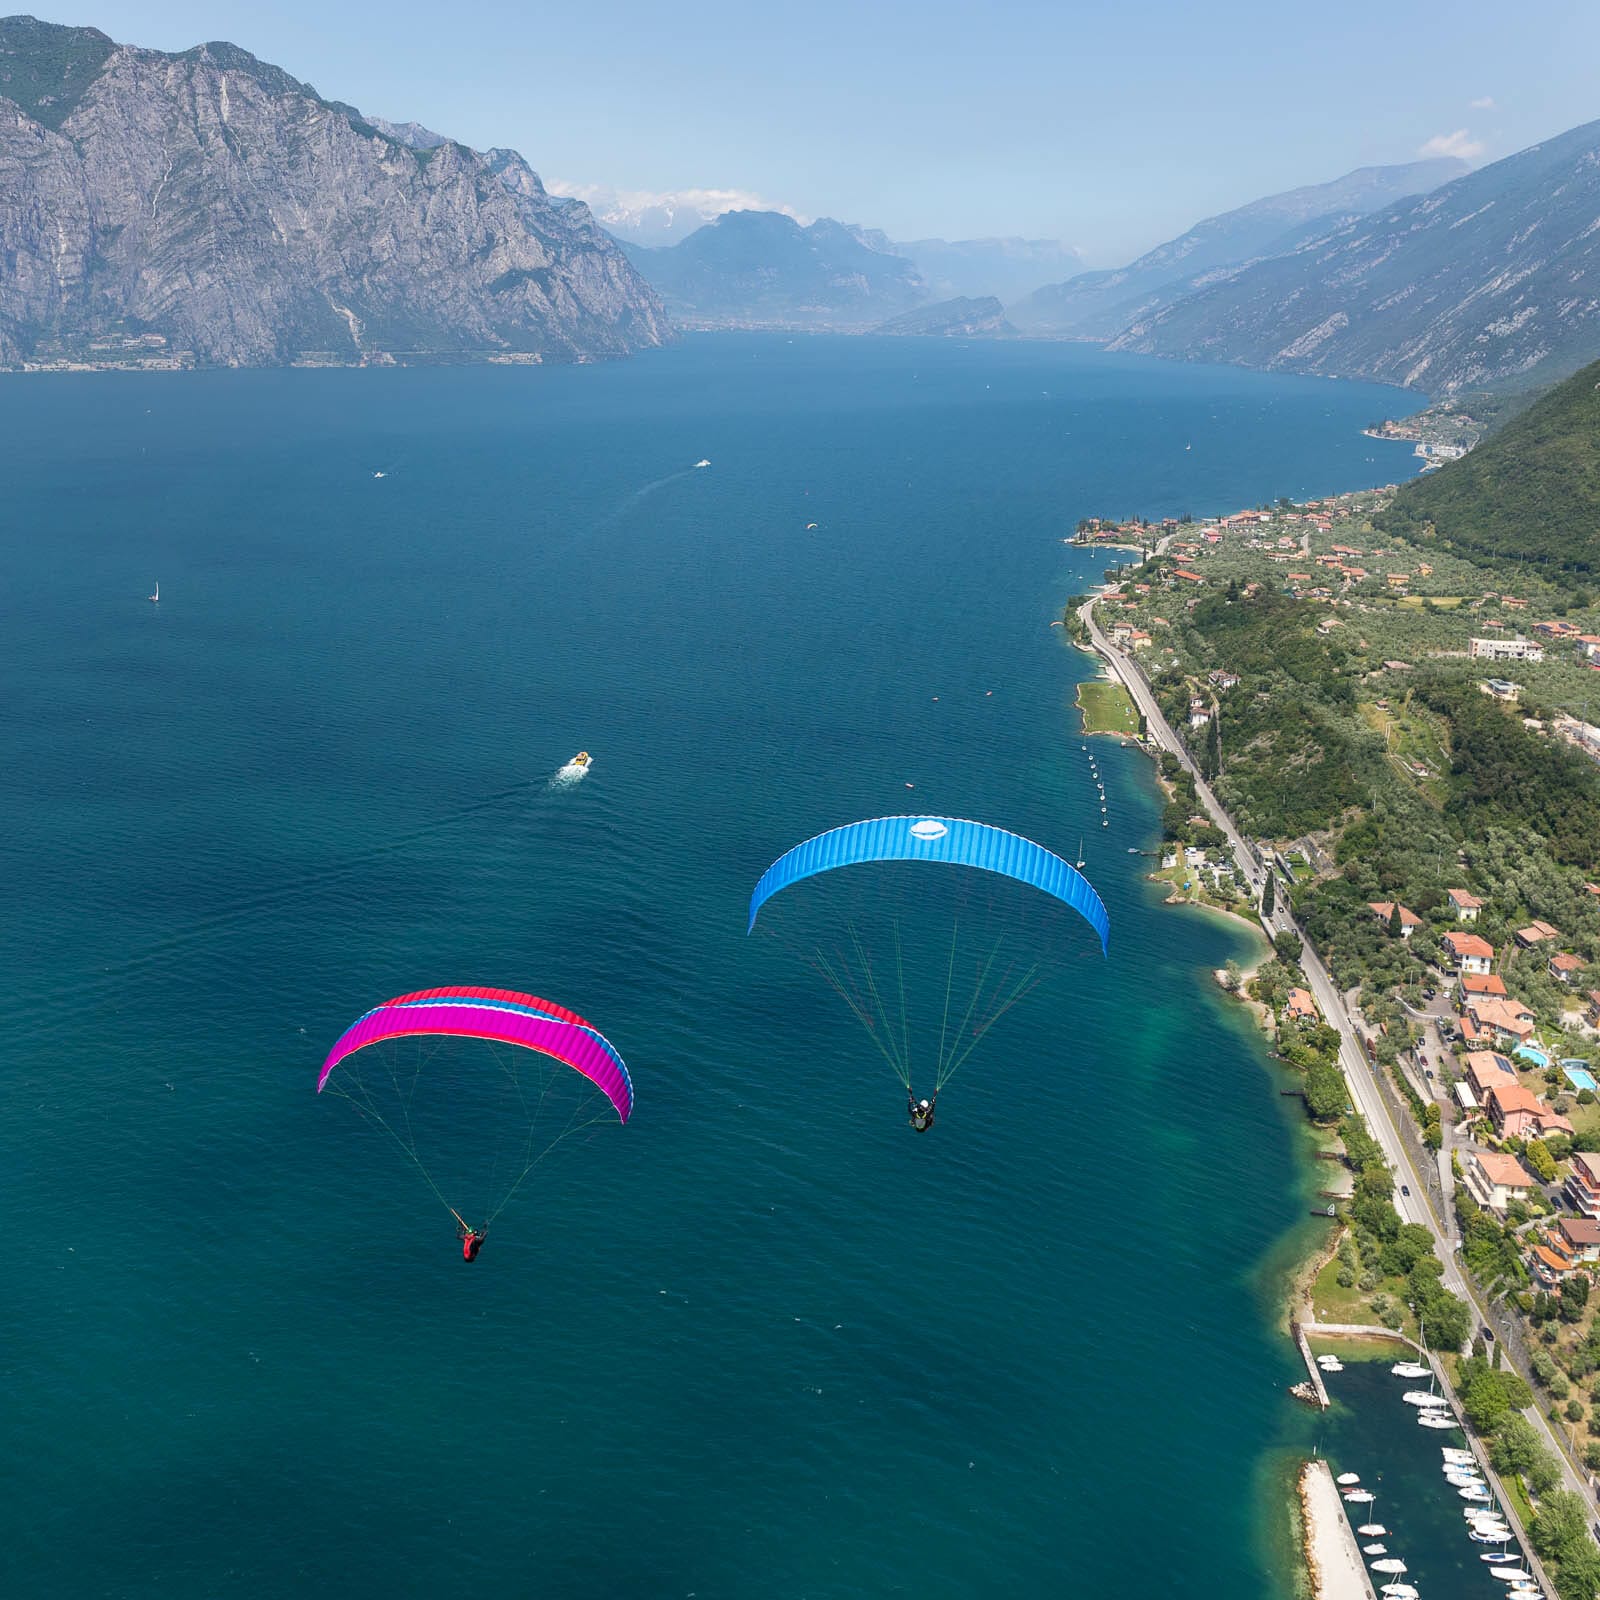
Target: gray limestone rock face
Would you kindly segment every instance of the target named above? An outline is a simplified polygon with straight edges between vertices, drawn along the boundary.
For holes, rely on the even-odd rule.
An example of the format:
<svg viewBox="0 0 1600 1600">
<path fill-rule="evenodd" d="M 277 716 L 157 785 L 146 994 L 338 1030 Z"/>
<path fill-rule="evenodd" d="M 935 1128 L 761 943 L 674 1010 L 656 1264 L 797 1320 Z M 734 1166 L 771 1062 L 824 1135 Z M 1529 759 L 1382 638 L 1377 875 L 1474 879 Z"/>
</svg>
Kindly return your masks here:
<svg viewBox="0 0 1600 1600">
<path fill-rule="evenodd" d="M 126 355 L 216 365 L 427 360 L 585 360 L 658 345 L 671 333 L 658 299 L 583 205 L 549 198 L 535 173 L 513 151 L 481 154 L 447 140 L 421 149 L 230 45 L 205 45 L 177 56 L 112 44 L 95 31 L 0 21 L 0 89 L 19 98 L 0 98 L 0 363 L 114 361 Z"/>
</svg>

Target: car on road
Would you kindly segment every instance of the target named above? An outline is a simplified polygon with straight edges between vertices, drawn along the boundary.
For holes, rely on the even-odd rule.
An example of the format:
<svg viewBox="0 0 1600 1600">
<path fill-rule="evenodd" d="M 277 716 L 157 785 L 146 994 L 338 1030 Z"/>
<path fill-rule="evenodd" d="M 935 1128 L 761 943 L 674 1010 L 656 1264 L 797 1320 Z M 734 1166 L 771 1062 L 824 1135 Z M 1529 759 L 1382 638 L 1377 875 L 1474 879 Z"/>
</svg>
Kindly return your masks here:
<svg viewBox="0 0 1600 1600">
<path fill-rule="evenodd" d="M 1485 1325 L 1480 1325 L 1480 1335 L 1485 1342 L 1492 1344 L 1495 1340 L 1495 1335 L 1492 1329 Z"/>
<path fill-rule="evenodd" d="M 1408 1185 L 1402 1184 L 1401 1187 L 1401 1193 L 1403 1197 L 1410 1197 L 1411 1192 Z"/>
</svg>

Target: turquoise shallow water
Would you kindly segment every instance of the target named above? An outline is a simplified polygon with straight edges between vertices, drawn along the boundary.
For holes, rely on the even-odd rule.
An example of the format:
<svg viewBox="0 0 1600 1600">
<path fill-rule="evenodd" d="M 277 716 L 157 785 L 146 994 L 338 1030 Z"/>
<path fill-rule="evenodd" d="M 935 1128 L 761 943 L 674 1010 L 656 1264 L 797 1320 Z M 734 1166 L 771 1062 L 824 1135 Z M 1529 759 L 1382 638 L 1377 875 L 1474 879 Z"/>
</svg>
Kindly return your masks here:
<svg viewBox="0 0 1600 1600">
<path fill-rule="evenodd" d="M 1217 1005 L 1205 972 L 1239 947 L 1225 926 L 1159 908 L 1138 876 L 1157 810 L 1143 757 L 1104 745 L 1111 827 L 1099 823 L 1070 703 L 1084 665 L 1048 624 L 1094 568 L 1058 541 L 1086 513 L 1206 510 L 1393 479 L 1410 458 L 1356 431 L 1395 402 L 1385 391 L 1036 347 L 727 337 L 598 368 L 11 379 L 0 386 L 0 990 L 7 1018 L 0 1128 L 7 1272 L 0 1545 L 15 1594 L 208 1596 L 226 1593 L 926 1596 L 1086 1591 L 1271 1594 L 1255 1481 L 1268 1444 L 1296 1426 L 1280 1395 L 1294 1368 L 1261 1314 L 1261 1265 L 1304 1207 L 1287 1115 L 1248 1027 Z M 898 1087 L 840 1005 L 743 926 L 749 886 L 780 849 L 826 825 L 910 806 L 995 820 L 1068 852 L 1081 832 L 1114 925 L 1109 963 L 1082 947 L 1004 1023 L 952 1087 L 928 1139 L 906 1130 Z M 530 988 L 583 1009 L 628 1056 L 639 1095 L 635 1122 L 599 1132 L 530 1184 L 469 1270 L 442 1215 L 401 1160 L 311 1086 L 323 1048 L 362 1008 L 399 990 L 459 980 Z M 552 789 L 549 776 L 579 746 L 597 757 L 584 784 Z"/>
</svg>

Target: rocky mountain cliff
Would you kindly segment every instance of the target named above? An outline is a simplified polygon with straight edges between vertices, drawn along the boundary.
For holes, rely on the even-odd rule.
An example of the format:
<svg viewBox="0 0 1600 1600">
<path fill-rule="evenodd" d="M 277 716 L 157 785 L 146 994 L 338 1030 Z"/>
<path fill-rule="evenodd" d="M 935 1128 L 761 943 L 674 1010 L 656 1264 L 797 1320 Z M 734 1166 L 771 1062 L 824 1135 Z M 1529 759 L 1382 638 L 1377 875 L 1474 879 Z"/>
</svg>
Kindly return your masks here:
<svg viewBox="0 0 1600 1600">
<path fill-rule="evenodd" d="M 11 17 L 0 24 L 0 363 L 264 364 L 448 359 L 569 360 L 619 354 L 661 342 L 668 329 L 659 302 L 581 204 L 554 200 L 515 152 L 478 153 L 413 127 L 374 123 L 231 44 L 212 43 L 175 55 L 118 44 L 97 31 Z"/>
<path fill-rule="evenodd" d="M 672 247 L 652 248 L 624 245 L 628 255 L 675 316 L 688 325 L 702 327 L 768 327 L 866 331 L 929 298 L 916 267 L 879 237 L 826 218 L 804 227 L 788 216 L 777 212 L 735 211 L 722 215 Z"/>
<path fill-rule="evenodd" d="M 1278 193 L 1202 221 L 1177 238 L 1160 245 L 1123 268 L 1085 273 L 1038 290 L 1008 313 L 1017 326 L 1029 332 L 1094 340 L 1111 339 L 1132 323 L 1200 287 L 1222 271 L 1295 248 L 1310 229 L 1323 234 L 1336 224 L 1382 209 L 1407 196 L 1425 194 L 1471 170 L 1453 157 L 1358 169 L 1335 180 Z"/>
<path fill-rule="evenodd" d="M 1591 123 L 1463 177 L 1432 193 L 1400 203 L 1301 243 L 1289 253 L 1246 266 L 1128 326 L 1111 348 L 1187 358 L 1379 380 L 1439 393 L 1557 378 L 1600 354 L 1600 123 Z"/>
</svg>

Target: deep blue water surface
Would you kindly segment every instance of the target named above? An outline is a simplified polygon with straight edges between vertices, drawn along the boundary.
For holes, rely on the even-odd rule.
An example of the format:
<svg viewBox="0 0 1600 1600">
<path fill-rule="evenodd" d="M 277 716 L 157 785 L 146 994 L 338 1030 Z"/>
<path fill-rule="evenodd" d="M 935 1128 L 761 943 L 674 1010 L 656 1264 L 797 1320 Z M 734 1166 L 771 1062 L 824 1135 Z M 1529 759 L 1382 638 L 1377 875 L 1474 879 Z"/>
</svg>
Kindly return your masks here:
<svg viewBox="0 0 1600 1600">
<path fill-rule="evenodd" d="M 7 1594 L 56 1596 L 411 1595 L 932 1597 L 1277 1593 L 1260 1534 L 1260 1462 L 1287 1430 L 1292 1358 L 1263 1315 L 1262 1265 L 1305 1206 L 1291 1122 L 1248 1025 L 1216 1002 L 1207 971 L 1244 947 L 1219 923 L 1162 909 L 1139 877 L 1158 810 L 1144 757 L 1102 741 L 1111 826 L 1102 831 L 1071 702 L 1086 665 L 1048 624 L 1096 570 L 1059 541 L 1087 513 L 1208 511 L 1394 479 L 1411 458 L 1357 431 L 1397 405 L 1386 391 L 1030 346 L 726 337 L 598 368 L 6 378 L 0 385 L 0 1194 L 7 1265 L 0 1356 L 0 1565 Z M 929 1137 L 906 1129 L 899 1086 L 836 999 L 743 926 L 750 885 L 781 848 L 841 820 L 910 809 L 983 817 L 1071 853 L 1081 832 L 1114 927 L 1108 963 L 1083 939 L 952 1084 Z M 312 1086 L 321 1053 L 359 1011 L 402 989 L 471 980 L 536 990 L 589 1014 L 629 1058 L 639 1109 L 534 1176 L 469 1269 L 446 1216 L 392 1147 Z M 548 780 L 580 746 L 596 764 L 575 789 Z"/>
</svg>

